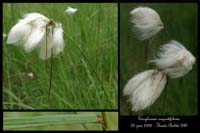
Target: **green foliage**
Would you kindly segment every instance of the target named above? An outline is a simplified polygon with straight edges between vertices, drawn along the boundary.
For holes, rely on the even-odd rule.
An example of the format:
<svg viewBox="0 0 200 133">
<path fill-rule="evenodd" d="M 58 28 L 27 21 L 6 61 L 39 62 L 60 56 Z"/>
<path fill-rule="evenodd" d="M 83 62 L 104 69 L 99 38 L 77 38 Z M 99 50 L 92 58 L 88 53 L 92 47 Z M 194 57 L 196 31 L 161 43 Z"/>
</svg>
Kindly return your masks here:
<svg viewBox="0 0 200 133">
<path fill-rule="evenodd" d="M 12 3 L 14 4 L 3 3 L 3 32 L 8 33 L 11 28 L 25 13 L 36 12 L 41 13 L 50 18 L 62 23 L 63 28 L 65 32 L 64 38 L 65 40 L 65 47 L 64 52 L 54 58 L 51 94 L 50 102 L 47 101 L 48 95 L 48 90 L 50 67 L 50 60 L 46 62 L 38 59 L 38 50 L 28 54 L 21 48 L 6 44 L 6 38 L 3 42 L 3 109 L 111 109 L 109 108 L 117 109 L 118 105 L 118 89 L 117 84 L 118 80 L 117 67 L 117 43 L 118 38 L 117 33 L 117 4 L 88 4 L 46 3 Z M 65 11 L 68 5 L 78 9 L 77 13 L 69 16 Z M 26 75 L 31 72 L 32 72 L 35 78 L 31 79 Z M 85 57 L 82 51 L 84 51 Z M 108 98 L 106 95 L 107 92 Z"/>
<path fill-rule="evenodd" d="M 197 28 L 197 4 L 193 3 L 176 3 L 164 3 L 160 4 L 152 3 L 140 3 L 135 4 L 120 4 L 120 76 L 120 111 L 122 115 L 161 115 L 165 114 L 170 115 L 197 115 L 197 63 L 193 66 L 193 70 L 189 73 L 183 77 L 176 79 L 170 79 L 167 85 L 161 95 L 156 101 L 149 109 L 135 113 L 131 111 L 131 105 L 127 102 L 127 98 L 122 95 L 122 90 L 126 83 L 131 78 L 136 74 L 144 70 L 154 68 L 151 64 L 145 64 L 148 63 L 144 61 L 145 42 L 138 41 L 134 36 L 133 29 L 132 25 L 130 21 L 130 11 L 134 8 L 140 6 L 148 6 L 156 10 L 159 14 L 164 24 L 165 30 L 162 31 L 156 36 L 150 47 L 149 52 L 149 60 L 154 58 L 159 49 L 160 45 L 166 43 L 172 39 L 176 40 L 180 42 L 197 58 Z M 166 91 L 165 107 L 163 109 L 164 97 Z M 166 34 L 165 29 L 170 33 L 171 37 Z"/>
</svg>

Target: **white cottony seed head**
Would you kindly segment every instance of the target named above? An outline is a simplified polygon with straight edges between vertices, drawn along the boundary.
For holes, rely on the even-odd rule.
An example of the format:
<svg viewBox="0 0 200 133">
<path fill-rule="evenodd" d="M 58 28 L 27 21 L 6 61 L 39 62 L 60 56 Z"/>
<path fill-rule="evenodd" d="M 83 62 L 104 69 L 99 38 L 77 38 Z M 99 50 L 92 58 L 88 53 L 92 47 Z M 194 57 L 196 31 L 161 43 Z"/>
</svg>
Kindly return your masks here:
<svg viewBox="0 0 200 133">
<path fill-rule="evenodd" d="M 155 63 L 158 68 L 163 72 L 167 74 L 170 78 L 176 78 L 181 77 L 188 73 L 191 69 L 192 71 L 192 67 L 195 62 L 195 58 L 183 45 L 178 42 L 174 40 L 173 40 L 166 44 L 161 47 L 161 51 L 158 55 L 158 58 L 154 59 L 156 60 L 149 61 Z"/>
<path fill-rule="evenodd" d="M 38 56 L 42 59 L 47 59 L 52 56 L 51 55 L 51 49 L 52 47 L 54 52 L 55 51 L 53 55 L 56 55 L 61 52 L 64 48 L 63 31 L 61 24 L 53 21 L 41 14 L 37 13 L 29 13 L 25 15 L 23 19 L 19 20 L 18 23 L 13 26 L 10 31 L 8 35 L 7 44 L 12 44 L 19 45 L 23 46 L 25 51 L 28 53 L 32 51 L 37 48 L 41 49 L 40 50 L 40 56 Z M 47 44 L 47 48 L 46 50 L 46 46 Z"/>
<path fill-rule="evenodd" d="M 145 71 L 140 73 L 136 75 L 131 79 L 128 82 L 125 87 L 123 91 L 124 95 L 130 96 L 129 97 L 129 101 L 131 102 L 132 106 L 132 111 L 137 111 L 145 109 L 154 103 L 155 101 L 160 95 L 166 84 L 167 80 L 167 78 L 165 74 L 156 70 L 147 70 Z"/>
<path fill-rule="evenodd" d="M 131 21 L 134 25 L 134 30 L 136 35 L 139 40 L 144 40 L 148 39 L 157 34 L 160 30 L 164 28 L 164 26 L 161 20 L 159 15 L 158 14 L 155 10 L 148 7 L 138 7 L 134 9 L 130 12 L 131 17 Z"/>
<path fill-rule="evenodd" d="M 29 13 L 25 15 L 24 14 L 24 18 L 19 20 L 18 23 L 13 26 L 10 31 L 8 35 L 7 44 L 13 44 L 26 43 L 26 42 L 28 38 L 33 32 L 31 32 L 31 31 L 36 29 L 40 27 L 45 27 L 46 25 L 50 20 L 46 17 L 38 13 Z"/>
</svg>

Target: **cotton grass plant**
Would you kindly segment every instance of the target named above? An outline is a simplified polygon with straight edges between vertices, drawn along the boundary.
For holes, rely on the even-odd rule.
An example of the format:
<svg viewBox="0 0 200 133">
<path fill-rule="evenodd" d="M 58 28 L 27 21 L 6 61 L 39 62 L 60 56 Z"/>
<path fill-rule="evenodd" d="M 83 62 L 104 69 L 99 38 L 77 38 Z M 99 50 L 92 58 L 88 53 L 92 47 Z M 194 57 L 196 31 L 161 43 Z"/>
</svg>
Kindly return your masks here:
<svg viewBox="0 0 200 133">
<path fill-rule="evenodd" d="M 155 64 L 156 69 L 146 70 L 134 76 L 128 81 L 123 90 L 123 94 L 128 97 L 128 102 L 130 102 L 132 106 L 131 110 L 135 112 L 143 110 L 151 106 L 160 95 L 165 87 L 168 80 L 170 78 L 172 79 L 181 77 L 185 75 L 192 70 L 192 67 L 195 62 L 195 58 L 182 44 L 175 40 L 171 40 L 170 42 L 166 44 L 161 46 L 160 51 L 157 56 L 154 60 L 148 61 Z M 131 11 L 131 14 L 133 18 L 132 22 L 134 23 L 135 33 L 136 31 L 136 37 L 140 40 L 144 40 L 156 35 L 160 30 L 164 27 L 160 18 L 156 11 L 147 7 L 138 7 Z M 165 101 L 164 100 L 163 107 L 164 109 Z"/>
<path fill-rule="evenodd" d="M 50 95 L 52 75 L 53 55 L 57 55 L 58 54 L 64 50 L 64 46 L 63 31 L 61 24 L 56 22 L 51 19 L 50 19 L 39 13 L 28 13 L 22 18 L 24 19 L 19 20 L 17 24 L 14 25 L 11 29 L 8 34 L 7 44 L 13 44 L 17 46 L 22 46 L 27 53 L 29 53 L 35 49 L 38 48 L 40 49 L 39 59 L 46 60 L 51 57 L 51 66 L 50 79 L 49 90 L 48 98 L 49 100 Z"/>
<path fill-rule="evenodd" d="M 18 46 L 22 45 L 27 53 L 31 52 L 34 49 L 39 47 L 40 49 L 40 56 L 39 54 L 40 59 L 46 60 L 47 59 L 51 57 L 51 67 L 49 85 L 48 101 L 49 101 L 51 88 L 52 76 L 53 55 L 56 55 L 63 51 L 64 47 L 63 31 L 67 37 L 67 35 L 63 30 L 61 24 L 61 23 L 54 22 L 52 19 L 49 19 L 41 14 L 37 13 L 30 13 L 25 15 L 23 19 L 18 22 L 17 24 L 12 27 L 8 35 L 7 44 L 14 44 Z M 112 106 L 110 102 L 109 97 L 97 73 L 94 69 L 90 62 L 89 62 L 87 57 L 84 51 L 75 43 L 75 45 L 82 53 L 87 60 L 90 66 L 95 74 L 100 83 L 107 98 L 111 108 L 112 108 Z M 68 7 L 70 13 L 74 13 L 77 11 L 70 8 Z"/>
</svg>

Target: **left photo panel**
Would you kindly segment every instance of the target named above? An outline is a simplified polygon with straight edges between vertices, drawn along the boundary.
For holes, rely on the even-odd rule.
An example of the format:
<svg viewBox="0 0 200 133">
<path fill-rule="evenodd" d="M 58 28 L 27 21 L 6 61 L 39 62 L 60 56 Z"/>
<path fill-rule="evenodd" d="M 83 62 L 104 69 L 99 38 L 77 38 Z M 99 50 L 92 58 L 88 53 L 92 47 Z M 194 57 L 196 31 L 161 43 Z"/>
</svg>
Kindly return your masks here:
<svg viewBox="0 0 200 133">
<path fill-rule="evenodd" d="M 118 7 L 118 3 L 3 3 L 3 110 L 10 110 L 59 110 L 118 110 Z"/>
</svg>

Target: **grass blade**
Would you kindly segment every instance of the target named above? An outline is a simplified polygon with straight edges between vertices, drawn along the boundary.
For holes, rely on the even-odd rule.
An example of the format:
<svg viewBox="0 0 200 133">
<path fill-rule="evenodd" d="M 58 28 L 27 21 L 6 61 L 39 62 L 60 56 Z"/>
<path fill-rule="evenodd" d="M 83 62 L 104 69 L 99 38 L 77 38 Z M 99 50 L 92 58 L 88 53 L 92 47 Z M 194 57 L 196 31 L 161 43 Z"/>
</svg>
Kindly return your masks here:
<svg viewBox="0 0 200 133">
<path fill-rule="evenodd" d="M 89 123 L 96 123 L 97 121 L 97 116 L 94 114 L 68 114 L 64 115 L 48 115 L 44 116 L 28 117 L 11 118 L 7 118 L 3 119 L 3 123 L 4 129 L 8 129 L 23 128 L 27 127 L 42 126 L 46 125 L 45 126 L 61 124 L 72 124 Z"/>
</svg>

